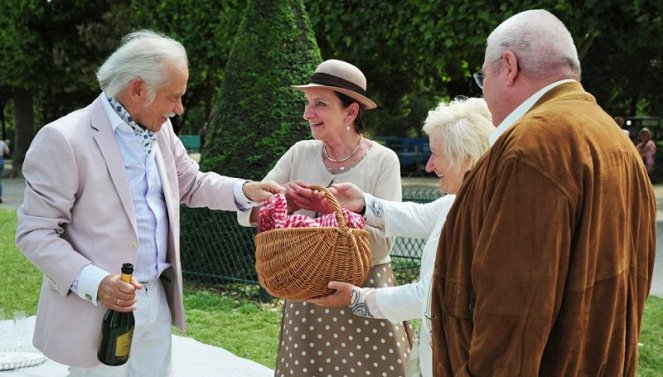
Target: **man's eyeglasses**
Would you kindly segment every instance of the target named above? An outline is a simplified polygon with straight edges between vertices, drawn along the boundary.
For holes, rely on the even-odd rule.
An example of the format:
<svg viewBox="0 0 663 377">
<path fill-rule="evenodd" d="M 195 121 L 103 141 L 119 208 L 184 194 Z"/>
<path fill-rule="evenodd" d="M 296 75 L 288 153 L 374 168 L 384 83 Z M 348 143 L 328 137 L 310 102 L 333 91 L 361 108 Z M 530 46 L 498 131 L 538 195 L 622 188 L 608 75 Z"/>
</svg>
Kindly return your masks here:
<svg viewBox="0 0 663 377">
<path fill-rule="evenodd" d="M 480 70 L 479 72 L 473 73 L 473 77 L 475 81 L 475 82 L 480 89 L 483 89 L 483 85 L 485 77 L 485 74 L 483 73 L 484 69 L 488 67 L 501 60 L 503 56 L 500 56 L 500 57 L 489 64 Z"/>
<path fill-rule="evenodd" d="M 483 83 L 485 76 L 481 71 L 479 72 L 473 73 L 473 77 L 475 81 L 475 82 L 480 89 L 483 89 Z"/>
</svg>

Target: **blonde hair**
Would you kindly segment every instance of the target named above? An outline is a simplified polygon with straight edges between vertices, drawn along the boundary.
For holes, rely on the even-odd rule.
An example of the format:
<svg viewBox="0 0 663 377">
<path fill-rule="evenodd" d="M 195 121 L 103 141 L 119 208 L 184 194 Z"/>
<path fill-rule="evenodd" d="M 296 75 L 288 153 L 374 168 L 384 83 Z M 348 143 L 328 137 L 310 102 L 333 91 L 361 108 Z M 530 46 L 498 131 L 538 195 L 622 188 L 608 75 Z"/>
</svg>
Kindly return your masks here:
<svg viewBox="0 0 663 377">
<path fill-rule="evenodd" d="M 448 104 L 442 102 L 435 109 L 430 111 L 424 123 L 423 130 L 429 136 L 436 133 L 441 137 L 441 153 L 445 154 L 453 169 L 460 170 L 467 161 L 472 167 L 489 148 L 488 136 L 494 129 L 491 118 L 491 114 L 484 99 L 480 98 L 459 98 L 453 100 Z"/>
</svg>

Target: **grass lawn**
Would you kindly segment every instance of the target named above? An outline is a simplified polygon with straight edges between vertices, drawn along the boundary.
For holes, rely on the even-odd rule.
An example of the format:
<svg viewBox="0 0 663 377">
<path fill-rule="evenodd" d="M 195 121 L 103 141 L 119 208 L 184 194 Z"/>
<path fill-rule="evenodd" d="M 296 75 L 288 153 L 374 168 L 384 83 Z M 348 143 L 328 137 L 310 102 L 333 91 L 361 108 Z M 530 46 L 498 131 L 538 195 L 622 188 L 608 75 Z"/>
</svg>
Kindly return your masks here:
<svg viewBox="0 0 663 377">
<path fill-rule="evenodd" d="M 260 304 L 257 299 L 251 300 L 245 297 L 246 293 L 238 292 L 229 296 L 227 291 L 222 293 L 217 290 L 193 285 L 185 282 L 184 302 L 187 318 L 187 331 L 184 333 L 174 328 L 174 334 L 192 337 L 204 343 L 221 347 L 241 357 L 249 359 L 273 369 L 275 364 L 281 308 L 279 303 Z M 257 288 L 254 294 L 257 298 Z"/>
<path fill-rule="evenodd" d="M 279 303 L 261 304 L 250 297 L 257 297 L 253 287 L 243 289 L 211 288 L 185 282 L 185 305 L 187 316 L 188 330 L 184 333 L 174 330 L 175 334 L 189 336 L 205 343 L 221 347 L 237 355 L 257 362 L 274 369 L 280 312 Z M 28 315 L 35 315 L 41 281 L 41 274 L 18 251 L 14 244 L 16 218 L 14 211 L 0 210 L 0 265 L 2 269 L 0 273 L 0 306 L 8 316 L 17 310 L 25 310 Z M 663 375 L 663 299 L 651 296 L 647 303 L 641 333 L 640 363 L 638 377 L 659 377 Z"/>
</svg>

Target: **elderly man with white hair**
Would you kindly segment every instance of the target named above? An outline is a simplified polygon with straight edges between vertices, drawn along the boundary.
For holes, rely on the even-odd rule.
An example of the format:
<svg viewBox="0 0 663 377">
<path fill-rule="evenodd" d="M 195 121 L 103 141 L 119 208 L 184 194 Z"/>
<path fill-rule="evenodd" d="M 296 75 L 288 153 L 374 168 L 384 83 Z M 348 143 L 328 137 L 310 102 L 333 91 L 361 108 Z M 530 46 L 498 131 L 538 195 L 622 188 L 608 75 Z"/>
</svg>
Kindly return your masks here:
<svg viewBox="0 0 663 377">
<path fill-rule="evenodd" d="M 635 376 L 637 367 L 639 329 L 651 281 L 655 251 L 656 207 L 652 186 L 637 150 L 612 119 L 580 85 L 580 65 L 572 37 L 562 22 L 546 10 L 530 10 L 514 15 L 498 26 L 488 37 L 483 68 L 475 76 L 498 128 L 491 136 L 491 148 L 466 177 L 440 236 L 432 285 L 432 331 L 435 376 Z"/>
<path fill-rule="evenodd" d="M 188 80 L 188 63 L 185 49 L 178 41 L 150 31 L 140 31 L 127 36 L 120 47 L 101 66 L 97 75 L 102 92 L 92 104 L 45 125 L 36 136 L 27 153 L 23 167 L 26 184 L 24 202 L 18 211 L 16 242 L 19 248 L 44 274 L 33 342 L 47 357 L 70 367 L 70 376 L 171 376 L 171 325 L 184 329 L 185 324 L 182 291 L 182 275 L 179 254 L 179 202 L 190 206 L 226 210 L 249 210 L 255 203 L 285 189 L 272 182 L 256 183 L 199 171 L 197 163 L 190 158 L 174 132 L 169 118 L 183 112 L 182 100 Z M 100 342 L 102 321 L 107 308 L 122 312 L 134 311 L 135 327 L 128 362 L 120 366 L 101 365 L 96 353 Z M 134 264 L 134 279 L 130 283 L 120 280 L 120 269 L 125 261 Z"/>
</svg>

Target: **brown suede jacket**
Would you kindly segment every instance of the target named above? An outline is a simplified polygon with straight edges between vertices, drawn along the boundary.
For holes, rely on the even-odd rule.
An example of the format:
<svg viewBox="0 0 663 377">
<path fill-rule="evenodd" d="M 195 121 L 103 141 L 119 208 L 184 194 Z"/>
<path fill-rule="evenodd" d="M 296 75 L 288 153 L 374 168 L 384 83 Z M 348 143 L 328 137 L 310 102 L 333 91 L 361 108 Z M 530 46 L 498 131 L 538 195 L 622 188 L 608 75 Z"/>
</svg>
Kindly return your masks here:
<svg viewBox="0 0 663 377">
<path fill-rule="evenodd" d="M 449 214 L 439 242 L 433 279 L 432 306 L 434 376 L 634 376 L 637 368 L 639 331 L 645 303 L 651 284 L 655 253 L 656 207 L 654 193 L 642 160 L 631 142 L 578 82 L 563 83 L 549 91 L 519 120 L 502 135 L 468 175 Z"/>
</svg>

